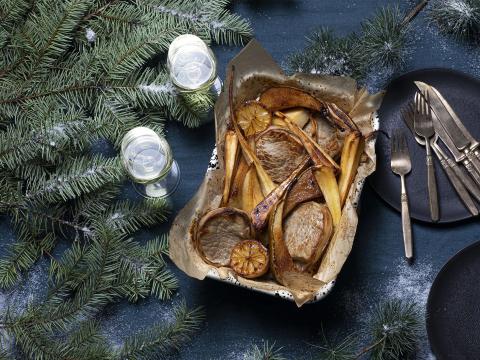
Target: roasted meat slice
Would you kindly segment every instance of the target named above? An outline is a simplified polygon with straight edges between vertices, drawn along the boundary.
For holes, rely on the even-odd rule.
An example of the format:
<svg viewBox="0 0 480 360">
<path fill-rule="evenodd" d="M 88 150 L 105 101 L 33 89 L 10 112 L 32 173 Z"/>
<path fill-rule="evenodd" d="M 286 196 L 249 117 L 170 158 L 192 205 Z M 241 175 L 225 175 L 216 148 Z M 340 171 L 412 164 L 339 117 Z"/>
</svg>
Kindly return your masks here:
<svg viewBox="0 0 480 360">
<path fill-rule="evenodd" d="M 301 174 L 295 184 L 291 188 L 287 195 L 285 202 L 284 216 L 286 216 L 298 205 L 304 202 L 322 197 L 322 193 L 315 178 L 313 173 L 312 168 L 308 168 Z"/>
<path fill-rule="evenodd" d="M 286 219 L 284 225 L 284 239 L 289 252 L 293 259 L 300 261 L 306 264 L 313 264 L 317 262 L 328 244 L 333 231 L 333 223 L 331 214 L 326 206 L 312 201 L 299 205 Z"/>
<path fill-rule="evenodd" d="M 324 118 L 317 113 L 312 119 L 317 122 L 317 131 L 316 138 L 317 142 L 332 158 L 336 158 L 340 153 L 342 149 L 344 137 L 345 137 L 346 133 L 341 131 L 336 128 Z"/>
<path fill-rule="evenodd" d="M 248 214 L 243 211 L 233 208 L 219 208 L 209 212 L 201 218 L 196 234 L 196 242 L 198 250 L 203 259 L 209 263 L 218 266 L 228 266 L 233 248 L 241 241 L 254 238 L 254 232 Z"/>
<path fill-rule="evenodd" d="M 285 129 L 276 127 L 270 127 L 258 135 L 255 146 L 256 148 L 256 154 L 262 166 L 273 181 L 278 184 L 285 180 L 308 156 L 301 142 L 292 133 Z"/>
</svg>

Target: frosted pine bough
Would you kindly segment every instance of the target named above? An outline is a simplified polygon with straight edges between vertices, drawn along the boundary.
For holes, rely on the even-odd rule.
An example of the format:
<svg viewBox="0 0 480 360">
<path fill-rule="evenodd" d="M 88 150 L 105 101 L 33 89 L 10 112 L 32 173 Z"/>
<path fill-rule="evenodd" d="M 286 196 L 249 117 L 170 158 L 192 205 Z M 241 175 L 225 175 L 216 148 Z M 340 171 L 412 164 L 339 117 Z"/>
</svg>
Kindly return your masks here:
<svg viewBox="0 0 480 360">
<path fill-rule="evenodd" d="M 478 44 L 480 33 L 480 0 L 436 0 L 431 4 L 430 13 L 429 13 L 432 20 L 437 23 L 441 31 L 452 35 L 457 38 L 473 42 Z"/>
<path fill-rule="evenodd" d="M 125 132 L 135 126 L 146 125 L 161 133 L 165 119 L 181 120 L 188 126 L 195 126 L 213 101 L 208 93 L 181 95 L 175 91 L 162 64 L 157 64 L 158 55 L 165 53 L 171 40 L 181 33 L 195 33 L 207 41 L 213 40 L 225 44 L 239 44 L 251 34 L 248 23 L 226 10 L 227 1 L 144 0 L 136 2 L 113 0 L 0 0 L 0 214 L 9 216 L 17 238 L 0 260 L 0 288 L 5 290 L 15 288 L 32 266 L 43 256 L 49 263 L 48 294 L 19 312 L 4 308 L 0 309 L 1 342 L 11 338 L 13 347 L 2 347 L 0 358 L 51 359 L 148 359 L 178 348 L 200 324 L 202 314 L 180 303 L 174 308 L 173 320 L 129 337 L 117 348 L 111 348 L 100 334 L 96 316 L 110 303 L 124 299 L 133 302 L 151 295 L 163 300 L 171 297 L 178 286 L 177 280 L 167 267 L 165 255 L 168 251 L 168 241 L 164 236 L 140 243 L 131 238 L 136 230 L 164 221 L 168 212 L 167 203 L 157 200 L 132 201 L 119 199 L 125 176 L 119 158 L 91 153 L 92 145 L 105 138 L 112 144 L 111 152 L 116 151 Z M 55 246 L 61 237 L 71 243 L 67 251 L 59 252 Z M 171 11 L 159 11 L 162 6 Z"/>
</svg>

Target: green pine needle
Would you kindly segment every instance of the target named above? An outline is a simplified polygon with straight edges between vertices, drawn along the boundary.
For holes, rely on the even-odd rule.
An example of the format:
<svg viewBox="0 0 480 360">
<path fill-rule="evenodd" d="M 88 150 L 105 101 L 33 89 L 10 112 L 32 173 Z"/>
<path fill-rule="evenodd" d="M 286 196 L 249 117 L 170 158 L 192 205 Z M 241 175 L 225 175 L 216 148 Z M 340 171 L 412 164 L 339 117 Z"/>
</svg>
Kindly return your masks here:
<svg viewBox="0 0 480 360">
<path fill-rule="evenodd" d="M 203 310 L 199 309 L 189 310 L 184 303 L 176 306 L 174 314 L 174 322 L 166 324 L 159 324 L 148 330 L 128 338 L 119 353 L 121 359 L 130 359 L 134 360 L 160 358 L 159 354 L 167 354 L 178 350 L 185 341 L 189 340 L 191 336 L 200 326 L 204 318 Z"/>
<path fill-rule="evenodd" d="M 480 32 L 480 0 L 437 0 L 432 3 L 429 14 L 432 20 L 437 23 L 441 31 L 445 33 L 450 34 L 459 39 L 475 42 L 479 42 Z"/>
<path fill-rule="evenodd" d="M 354 44 L 357 39 L 354 35 L 347 37 L 338 37 L 330 30 L 326 28 L 322 28 L 314 32 L 307 40 L 307 45 L 305 49 L 289 58 L 289 71 L 293 73 L 298 72 L 332 75 L 351 76 L 357 78 L 361 76 L 360 70 L 355 62 Z"/>
<path fill-rule="evenodd" d="M 397 7 L 386 7 L 377 12 L 373 18 L 366 21 L 362 24 L 362 34 L 356 47 L 359 62 L 362 68 L 368 70 L 376 67 L 389 68 L 396 68 L 400 67 L 405 63 L 407 54 L 407 44 L 408 25 L 403 23 L 404 15 Z"/>
<path fill-rule="evenodd" d="M 325 334 L 322 333 L 323 340 L 321 346 L 315 346 L 321 349 L 321 360 L 353 360 L 357 358 L 356 350 L 358 345 L 357 339 L 356 339 L 354 334 L 350 335 L 346 337 L 340 341 L 335 342 L 331 342 L 327 339 Z"/>
<path fill-rule="evenodd" d="M 257 346 L 259 345 L 254 344 L 245 357 L 245 360 L 287 360 L 281 353 L 282 349 L 280 346 L 280 348 L 275 346 L 275 343 L 270 344 L 268 341 L 264 341 L 262 346 Z"/>
<path fill-rule="evenodd" d="M 387 360 L 404 359 L 408 358 L 415 352 L 421 329 L 421 321 L 419 315 L 419 308 L 415 303 L 396 300 L 393 301 L 389 301 L 377 307 L 373 315 L 370 329 L 372 336 L 373 347 L 372 350 L 372 359 L 381 360 Z"/>
<path fill-rule="evenodd" d="M 0 0 L 0 214 L 10 217 L 17 239 L 0 262 L 0 289 L 13 288 L 42 256 L 50 259 L 48 293 L 44 301 L 28 306 L 26 311 L 0 313 L 0 330 L 13 340 L 12 354 L 27 359 L 57 360 L 61 359 L 104 360 L 164 357 L 185 342 L 200 325 L 202 316 L 198 310 L 188 310 L 184 304 L 177 308 L 174 322 L 165 326 L 159 325 L 127 340 L 121 351 L 111 348 L 97 330 L 96 316 L 109 304 L 125 299 L 133 301 L 152 295 L 162 300 L 170 299 L 180 284 L 167 265 L 168 240 L 162 236 L 142 244 L 128 237 L 140 229 L 166 221 L 168 205 L 162 200 L 130 201 L 121 197 L 126 177 L 120 158 L 92 154 L 92 147 L 100 140 L 108 140 L 117 151 L 125 133 L 135 126 L 147 126 L 162 135 L 165 120 L 171 119 L 196 127 L 213 106 L 213 96 L 208 92 L 181 95 L 173 86 L 163 63 L 170 42 L 180 34 L 195 33 L 206 41 L 229 45 L 243 43 L 252 36 L 247 20 L 229 12 L 227 0 Z M 71 241 L 70 247 L 59 256 L 54 249 L 59 239 Z M 2 348 L 0 358 L 14 357 Z"/>
<path fill-rule="evenodd" d="M 332 75 L 350 76 L 358 80 L 364 80 L 368 73 L 380 69 L 397 69 L 403 67 L 408 53 L 409 45 L 407 38 L 409 31 L 409 25 L 405 23 L 403 13 L 396 7 L 386 7 L 379 10 L 372 19 L 368 19 L 362 23 L 362 30 L 360 34 L 352 34 L 345 37 L 336 37 L 331 30 L 324 28 L 316 31 L 307 40 L 307 45 L 305 49 L 291 57 L 288 62 L 288 68 L 291 73 L 297 72 L 314 73 Z"/>
</svg>

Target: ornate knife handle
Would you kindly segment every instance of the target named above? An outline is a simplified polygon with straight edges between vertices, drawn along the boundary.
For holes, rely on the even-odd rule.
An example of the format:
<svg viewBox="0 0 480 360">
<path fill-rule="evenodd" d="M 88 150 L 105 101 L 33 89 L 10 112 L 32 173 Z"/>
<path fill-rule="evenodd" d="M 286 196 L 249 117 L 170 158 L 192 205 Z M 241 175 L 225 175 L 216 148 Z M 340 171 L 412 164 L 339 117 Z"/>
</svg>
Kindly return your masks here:
<svg viewBox="0 0 480 360">
<path fill-rule="evenodd" d="M 469 195 L 467 189 L 461 179 L 455 171 L 450 165 L 450 164 L 447 160 L 442 158 L 440 162 L 442 166 L 445 171 L 448 178 L 451 183 L 462 201 L 471 214 L 475 216 L 479 213 L 477 208 L 473 200 Z"/>
<path fill-rule="evenodd" d="M 468 159 L 472 164 L 478 173 L 480 173 L 480 161 L 475 154 L 474 151 L 467 150 L 469 151 L 465 151 L 465 153 Z"/>
<path fill-rule="evenodd" d="M 449 158 L 446 159 L 450 167 L 454 171 L 457 176 L 462 182 L 470 193 L 479 201 L 480 201 L 480 188 L 478 184 L 473 180 L 471 176 L 467 175 L 469 174 L 465 172 L 465 170 L 458 166 L 456 162 Z"/>
<path fill-rule="evenodd" d="M 480 176 L 472 164 L 468 159 L 464 159 L 462 162 L 468 171 L 471 176 L 472 176 L 476 183 L 480 185 Z"/>
</svg>

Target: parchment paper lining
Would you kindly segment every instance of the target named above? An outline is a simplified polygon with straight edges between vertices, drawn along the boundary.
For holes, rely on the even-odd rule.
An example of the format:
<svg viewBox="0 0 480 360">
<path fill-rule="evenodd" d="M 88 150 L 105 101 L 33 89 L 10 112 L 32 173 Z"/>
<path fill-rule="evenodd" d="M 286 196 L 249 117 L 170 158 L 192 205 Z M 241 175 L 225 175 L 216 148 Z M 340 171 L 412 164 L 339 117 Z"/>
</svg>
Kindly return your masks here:
<svg viewBox="0 0 480 360">
<path fill-rule="evenodd" d="M 251 280 L 238 277 L 230 268 L 217 268 L 205 263 L 194 248 L 193 238 L 195 226 L 201 216 L 211 210 L 219 207 L 223 187 L 224 165 L 224 136 L 229 119 L 228 94 L 224 90 L 215 105 L 216 144 L 218 159 L 218 168 L 209 170 L 196 194 L 178 214 L 170 230 L 170 258 L 183 271 L 190 276 L 202 280 L 209 274 L 218 274 L 219 279 L 225 279 L 259 291 L 275 294 L 291 294 L 298 307 L 318 297 L 318 292 L 324 292 L 331 287 L 351 251 L 358 221 L 356 210 L 356 204 L 360 190 L 365 178 L 375 170 L 375 159 L 374 137 L 367 142 L 361 164 L 348 196 L 342 215 L 341 222 L 324 255 L 315 278 L 322 281 L 324 285 L 309 291 L 288 289 L 271 279 Z M 356 81 L 351 78 L 302 74 L 297 74 L 291 77 L 286 76 L 266 51 L 253 39 L 229 64 L 228 69 L 235 64 L 234 100 L 236 104 L 255 98 L 264 90 L 272 86 L 285 85 L 305 90 L 322 100 L 334 103 L 351 116 L 364 135 L 371 135 L 374 130 L 372 124 L 373 115 L 380 106 L 383 93 L 371 95 L 364 89 L 357 89 Z M 226 83 L 223 89 L 229 89 Z"/>
</svg>

